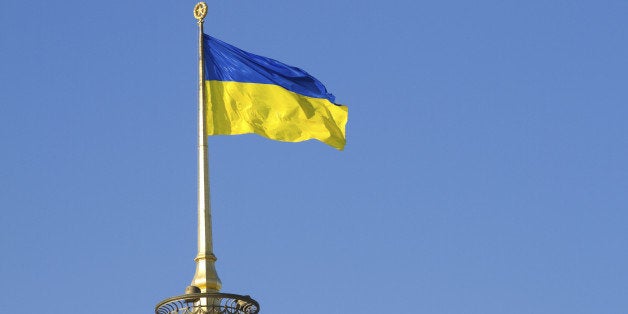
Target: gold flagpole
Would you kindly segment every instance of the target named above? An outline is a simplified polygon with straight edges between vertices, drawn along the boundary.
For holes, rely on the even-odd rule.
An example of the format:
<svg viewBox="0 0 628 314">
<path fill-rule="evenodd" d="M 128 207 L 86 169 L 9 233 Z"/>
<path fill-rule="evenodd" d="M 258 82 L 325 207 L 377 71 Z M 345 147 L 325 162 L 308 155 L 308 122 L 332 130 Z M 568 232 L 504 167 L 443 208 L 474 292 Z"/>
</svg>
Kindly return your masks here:
<svg viewBox="0 0 628 314">
<path fill-rule="evenodd" d="M 207 105 L 205 101 L 204 76 L 203 23 L 207 13 L 207 6 L 205 2 L 198 2 L 194 8 L 194 16 L 197 20 L 199 28 L 198 39 L 199 62 L 198 67 L 199 80 L 198 85 L 199 90 L 198 124 L 198 253 L 195 259 L 196 265 L 196 270 L 190 286 L 186 287 L 184 295 L 177 296 L 168 298 L 158 303 L 155 307 L 155 314 L 174 313 L 222 313 L 245 314 L 258 314 L 260 308 L 259 303 L 247 295 L 228 294 L 219 292 L 222 285 L 215 268 L 216 257 L 213 253 L 211 213 L 210 201 L 206 120 Z"/>
<path fill-rule="evenodd" d="M 221 288 L 221 282 L 217 274 L 215 267 L 216 258 L 213 252 L 211 212 L 209 186 L 208 154 L 207 145 L 206 120 L 206 109 L 204 90 L 204 63 L 203 40 L 203 25 L 204 19 L 207 13 L 207 6 L 205 2 L 199 2 L 194 8 L 194 15 L 198 22 L 199 30 L 198 43 L 199 59 L 198 72 L 199 70 L 198 93 L 199 97 L 198 118 L 198 228 L 198 253 L 195 259 L 196 265 L 196 271 L 193 279 L 191 285 L 197 287 L 203 292 L 218 292 Z"/>
</svg>

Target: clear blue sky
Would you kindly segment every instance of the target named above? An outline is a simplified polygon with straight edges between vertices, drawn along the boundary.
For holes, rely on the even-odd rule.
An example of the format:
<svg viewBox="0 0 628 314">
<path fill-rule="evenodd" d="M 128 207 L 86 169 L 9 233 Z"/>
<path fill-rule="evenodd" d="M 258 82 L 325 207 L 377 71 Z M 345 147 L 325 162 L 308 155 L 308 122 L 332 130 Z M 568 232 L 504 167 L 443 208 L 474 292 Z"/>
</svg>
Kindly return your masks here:
<svg viewBox="0 0 628 314">
<path fill-rule="evenodd" d="M 300 67 L 320 79 L 349 110 L 348 145 L 342 153 L 319 142 L 279 143 L 254 135 L 209 138 L 216 264 L 226 292 L 249 294 L 261 303 L 263 313 L 474 313 L 481 314 L 628 313 L 628 2 L 624 1 L 275 1 L 208 1 L 207 32 L 238 47 Z M 182 293 L 193 277 L 196 248 L 196 147 L 197 27 L 191 11 L 196 1 L 0 1 L 0 7 L 0 302 L 3 308 L 43 306 L 52 314 L 72 309 L 94 313 L 151 313 L 159 300 Z"/>
</svg>

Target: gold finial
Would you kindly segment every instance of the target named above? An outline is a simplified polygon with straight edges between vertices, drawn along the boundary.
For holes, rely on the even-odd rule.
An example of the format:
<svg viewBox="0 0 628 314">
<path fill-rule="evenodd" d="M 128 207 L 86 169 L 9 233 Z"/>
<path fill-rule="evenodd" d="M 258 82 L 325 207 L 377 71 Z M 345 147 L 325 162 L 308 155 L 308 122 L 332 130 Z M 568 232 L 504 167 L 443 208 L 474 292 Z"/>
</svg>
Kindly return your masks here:
<svg viewBox="0 0 628 314">
<path fill-rule="evenodd" d="M 194 16 L 197 20 L 201 21 L 206 17 L 207 11 L 207 4 L 204 2 L 200 2 L 196 4 L 194 8 Z"/>
</svg>

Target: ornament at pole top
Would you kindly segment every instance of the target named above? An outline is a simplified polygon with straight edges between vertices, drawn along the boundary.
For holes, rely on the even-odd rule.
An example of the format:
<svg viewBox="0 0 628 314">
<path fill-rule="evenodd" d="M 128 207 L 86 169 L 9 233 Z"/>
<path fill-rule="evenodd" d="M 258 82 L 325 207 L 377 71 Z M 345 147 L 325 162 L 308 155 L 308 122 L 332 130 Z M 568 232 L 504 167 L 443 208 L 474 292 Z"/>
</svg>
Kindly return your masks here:
<svg viewBox="0 0 628 314">
<path fill-rule="evenodd" d="M 194 8 L 194 16 L 197 20 L 202 21 L 205 17 L 207 13 L 207 4 L 204 2 L 200 2 L 196 4 Z"/>
</svg>

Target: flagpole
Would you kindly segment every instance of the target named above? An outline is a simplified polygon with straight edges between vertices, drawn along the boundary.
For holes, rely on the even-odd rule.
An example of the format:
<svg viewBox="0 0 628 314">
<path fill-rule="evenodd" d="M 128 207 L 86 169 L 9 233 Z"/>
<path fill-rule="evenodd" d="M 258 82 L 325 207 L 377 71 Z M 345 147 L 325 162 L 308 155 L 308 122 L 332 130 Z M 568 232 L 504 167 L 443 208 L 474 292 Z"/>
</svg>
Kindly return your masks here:
<svg viewBox="0 0 628 314">
<path fill-rule="evenodd" d="M 247 295 L 228 294 L 219 292 L 222 285 L 215 268 L 216 257 L 213 253 L 212 236 L 211 211 L 210 202 L 206 119 L 207 105 L 205 101 L 204 76 L 204 42 L 203 23 L 207 13 L 207 6 L 205 2 L 198 2 L 194 8 L 194 16 L 198 22 L 198 49 L 199 55 L 198 72 L 199 76 L 198 87 L 198 187 L 198 253 L 195 259 L 196 265 L 196 270 L 190 286 L 186 287 L 185 294 L 165 299 L 155 306 L 155 313 L 159 314 L 170 313 L 222 313 L 245 314 L 258 314 L 260 308 L 259 303 Z"/>
<path fill-rule="evenodd" d="M 206 111 L 204 83 L 204 62 L 203 39 L 203 27 L 204 19 L 207 13 L 207 6 L 205 2 L 199 2 L 194 8 L 194 15 L 198 22 L 199 29 L 198 34 L 198 53 L 199 57 L 198 70 L 199 77 L 198 84 L 198 253 L 195 259 L 196 265 L 196 271 L 193 279 L 191 285 L 197 287 L 203 292 L 218 292 L 221 288 L 221 282 L 217 274 L 215 267 L 216 257 L 213 252 L 211 213 L 209 186 L 208 153 L 207 146 L 206 117 Z"/>
</svg>

